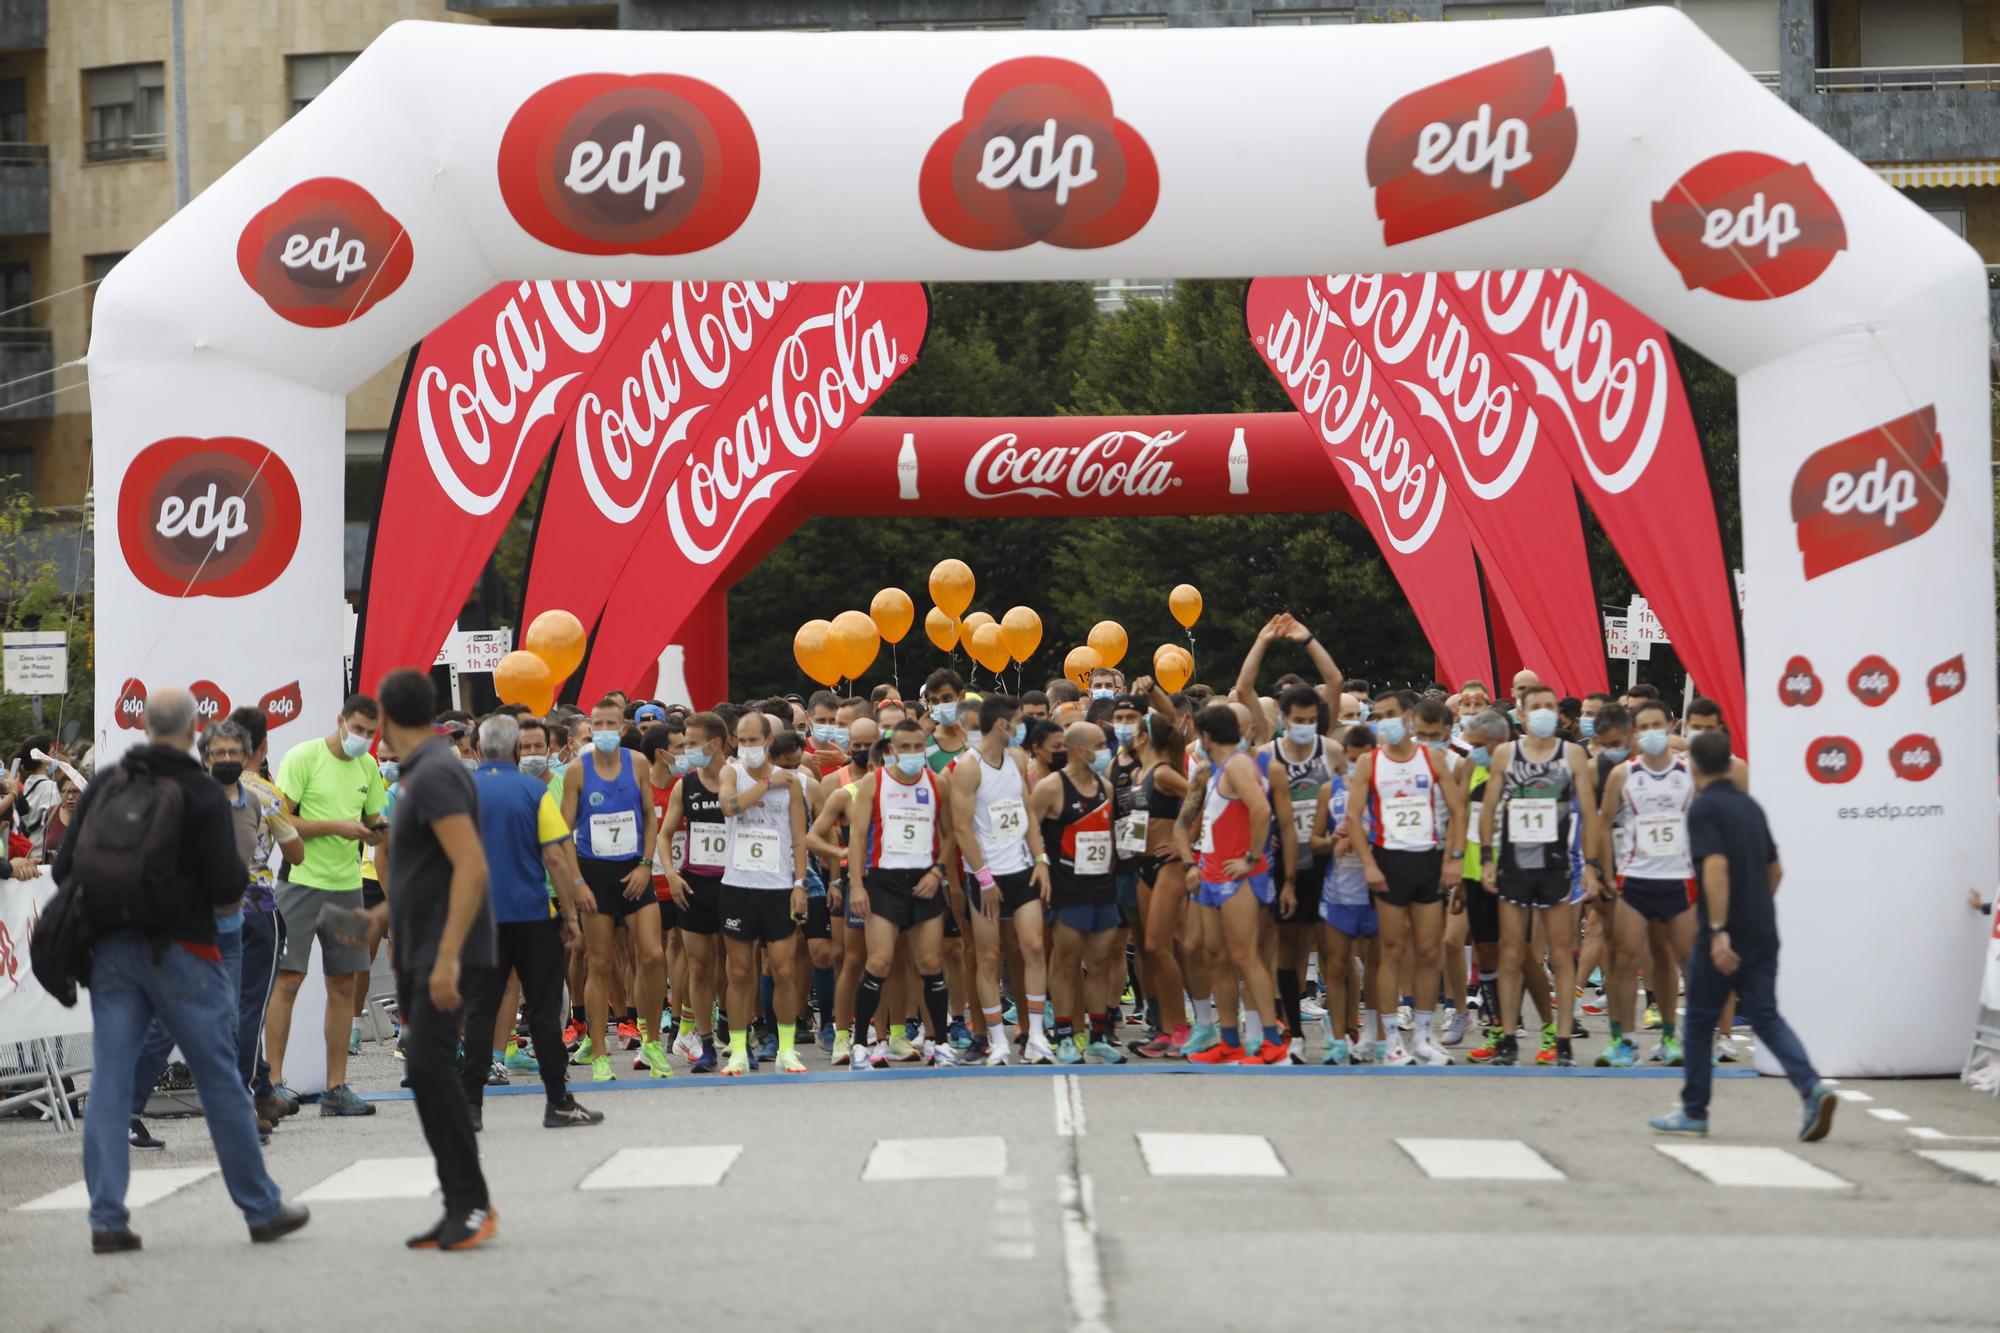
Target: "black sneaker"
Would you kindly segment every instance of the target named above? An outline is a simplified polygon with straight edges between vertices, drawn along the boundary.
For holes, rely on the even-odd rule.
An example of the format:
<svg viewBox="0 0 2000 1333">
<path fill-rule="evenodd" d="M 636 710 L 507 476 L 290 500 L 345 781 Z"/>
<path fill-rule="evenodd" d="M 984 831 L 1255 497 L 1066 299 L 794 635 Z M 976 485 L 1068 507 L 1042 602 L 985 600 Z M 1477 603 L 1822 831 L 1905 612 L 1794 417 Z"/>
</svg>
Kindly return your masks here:
<svg viewBox="0 0 2000 1333">
<path fill-rule="evenodd" d="M 448 1209 L 436 1235 L 436 1249 L 452 1251 L 471 1250 L 497 1237 L 497 1215 L 489 1208 L 474 1208 L 465 1210 Z"/>
<path fill-rule="evenodd" d="M 93 1253 L 98 1255 L 136 1251 L 142 1248 L 141 1238 L 128 1228 L 111 1231 L 93 1231 L 91 1235 Z"/>
<path fill-rule="evenodd" d="M 1518 1039 L 1510 1035 L 1502 1038 L 1490 1063 L 1495 1066 L 1514 1066 L 1519 1063 Z"/>
<path fill-rule="evenodd" d="M 429 1229 L 423 1233 L 407 1238 L 405 1243 L 407 1249 L 437 1249 L 438 1239 L 444 1227 L 446 1218 L 442 1217 Z"/>
<path fill-rule="evenodd" d="M 604 1113 L 587 1110 L 571 1097 L 564 1106 L 549 1105 L 545 1110 L 544 1123 L 545 1128 L 586 1127 L 603 1123 Z"/>
<path fill-rule="evenodd" d="M 130 1120 L 128 1131 L 128 1142 L 131 1148 L 141 1150 L 162 1150 L 167 1146 L 165 1142 L 151 1135 L 141 1119 L 135 1118 Z"/>
<path fill-rule="evenodd" d="M 277 1240 L 302 1228 L 310 1219 L 310 1211 L 305 1205 L 294 1202 L 281 1203 L 280 1212 L 266 1223 L 249 1226 L 250 1239 L 256 1243 L 267 1243 Z"/>
</svg>

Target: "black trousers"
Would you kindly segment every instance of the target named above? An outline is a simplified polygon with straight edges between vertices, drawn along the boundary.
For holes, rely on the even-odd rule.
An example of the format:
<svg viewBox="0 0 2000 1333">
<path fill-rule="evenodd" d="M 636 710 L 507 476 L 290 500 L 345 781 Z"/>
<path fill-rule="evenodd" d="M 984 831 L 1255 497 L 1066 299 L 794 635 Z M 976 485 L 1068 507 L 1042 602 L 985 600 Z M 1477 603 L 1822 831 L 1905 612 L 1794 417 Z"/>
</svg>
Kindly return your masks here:
<svg viewBox="0 0 2000 1333">
<path fill-rule="evenodd" d="M 407 1076 L 426 1140 L 435 1160 L 437 1173 L 447 1210 L 488 1209 L 490 1204 L 472 1125 L 471 1110 L 459 1086 L 456 1057 L 464 1009 L 464 997 L 470 988 L 490 984 L 489 969 L 462 966 L 460 979 L 461 1005 L 456 1011 L 440 1011 L 429 995 L 430 970 L 399 973 L 399 1010 L 403 1020 Z M 481 1052 L 468 1053 L 468 1063 L 477 1064 L 483 1075 L 489 1062 Z"/>
<path fill-rule="evenodd" d="M 483 1107 L 483 1091 L 490 1067 L 485 1048 L 498 1017 L 510 970 L 519 976 L 532 1040 L 549 1104 L 566 1105 L 567 1052 L 562 1039 L 562 1001 L 566 975 L 566 957 L 557 920 L 548 920 L 496 924 L 496 967 L 462 986 L 468 1051 L 460 1076 L 466 1102 L 475 1110 Z"/>
</svg>

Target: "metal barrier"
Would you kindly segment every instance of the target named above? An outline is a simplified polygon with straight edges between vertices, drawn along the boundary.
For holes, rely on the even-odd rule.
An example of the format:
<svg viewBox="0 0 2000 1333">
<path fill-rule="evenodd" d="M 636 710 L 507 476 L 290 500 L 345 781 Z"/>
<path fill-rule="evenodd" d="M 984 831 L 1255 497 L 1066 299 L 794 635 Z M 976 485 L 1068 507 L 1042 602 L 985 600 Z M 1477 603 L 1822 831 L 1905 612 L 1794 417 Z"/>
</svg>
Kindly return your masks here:
<svg viewBox="0 0 2000 1333">
<path fill-rule="evenodd" d="M 0 1114 L 34 1110 L 60 1132 L 75 1130 L 78 1126 L 75 1104 L 85 1095 L 72 1076 L 90 1071 L 91 1039 L 87 1036 L 45 1037 L 0 1047 Z"/>
</svg>

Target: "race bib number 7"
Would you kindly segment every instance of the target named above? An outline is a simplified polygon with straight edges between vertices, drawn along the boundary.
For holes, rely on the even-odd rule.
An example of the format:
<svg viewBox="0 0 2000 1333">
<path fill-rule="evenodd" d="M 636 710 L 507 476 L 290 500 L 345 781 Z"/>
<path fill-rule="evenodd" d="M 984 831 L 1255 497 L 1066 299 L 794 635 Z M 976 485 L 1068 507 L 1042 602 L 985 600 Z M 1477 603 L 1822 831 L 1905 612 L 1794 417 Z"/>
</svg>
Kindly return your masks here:
<svg viewBox="0 0 2000 1333">
<path fill-rule="evenodd" d="M 627 810 L 590 816 L 589 827 L 592 856 L 598 859 L 611 860 L 629 859 L 638 856 L 638 821 L 636 812 Z"/>
</svg>

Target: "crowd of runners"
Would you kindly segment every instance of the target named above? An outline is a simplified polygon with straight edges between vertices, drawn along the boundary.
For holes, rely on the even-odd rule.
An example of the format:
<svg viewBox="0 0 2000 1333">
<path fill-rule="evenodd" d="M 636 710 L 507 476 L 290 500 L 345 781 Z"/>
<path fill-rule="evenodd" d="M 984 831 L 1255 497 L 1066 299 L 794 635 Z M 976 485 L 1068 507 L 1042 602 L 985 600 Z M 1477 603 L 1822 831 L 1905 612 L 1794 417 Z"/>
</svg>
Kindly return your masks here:
<svg viewBox="0 0 2000 1333">
<path fill-rule="evenodd" d="M 1686 737 L 1724 724 L 1716 705 L 1698 697 L 1678 719 L 1651 687 L 1565 699 L 1524 669 L 1504 697 L 1476 679 L 1417 692 L 1347 679 L 1311 629 L 1283 613 L 1268 621 L 1226 694 L 1195 683 L 1179 694 L 1108 668 L 1017 694 L 972 691 L 953 669 L 934 670 L 912 698 L 883 683 L 864 696 L 820 692 L 690 709 L 610 694 L 588 708 L 438 717 L 476 781 L 502 960 L 489 993 L 468 993 L 462 1065 L 467 1093 L 539 1070 L 554 1125 L 596 1121 L 568 1093 L 569 1080 L 807 1072 L 815 1059 L 841 1069 L 1179 1060 L 1205 1064 L 1573 1064 L 1572 1040 L 1608 1026 L 1598 1065 L 1679 1064 L 1678 975 L 1697 931 L 1685 814 L 1695 792 Z M 355 695 L 326 743 L 299 747 L 258 794 L 305 835 L 263 897 L 283 934 L 258 1113 L 271 1121 L 298 1109 L 282 1073 L 290 1011 L 317 936 L 329 985 L 327 1114 L 372 1114 L 344 1081 L 371 960 L 328 909 L 375 903 L 399 768 L 373 700 Z M 209 742 L 254 762 L 263 747 L 225 729 Z M 1715 1058 L 1734 1060 L 1724 1016 Z M 1280 652 L 1299 669 L 1263 679 Z"/>
</svg>

